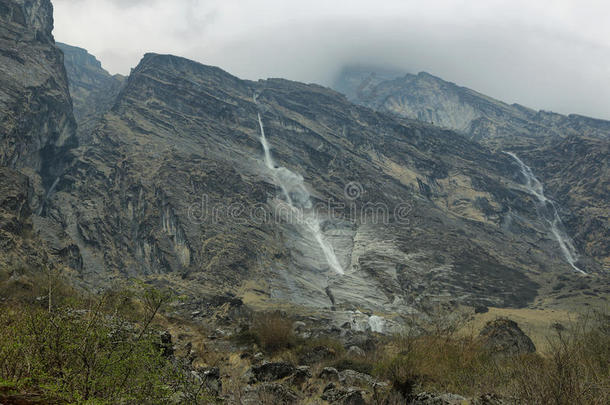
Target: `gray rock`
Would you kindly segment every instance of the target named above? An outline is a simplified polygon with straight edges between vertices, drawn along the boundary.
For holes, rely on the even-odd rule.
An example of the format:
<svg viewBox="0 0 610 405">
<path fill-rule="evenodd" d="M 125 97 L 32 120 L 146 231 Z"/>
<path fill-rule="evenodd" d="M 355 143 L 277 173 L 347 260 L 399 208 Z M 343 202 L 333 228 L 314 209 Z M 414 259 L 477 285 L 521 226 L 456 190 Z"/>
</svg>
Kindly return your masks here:
<svg viewBox="0 0 610 405">
<path fill-rule="evenodd" d="M 347 350 L 347 354 L 353 356 L 358 357 L 362 357 L 366 356 L 366 353 L 362 349 L 357 346 L 352 346 Z"/>
<path fill-rule="evenodd" d="M 222 390 L 222 383 L 220 375 L 220 370 L 216 367 L 204 367 L 200 368 L 197 368 L 194 372 L 196 376 L 206 390 L 214 395 L 219 395 Z"/>
<path fill-rule="evenodd" d="M 329 381 L 339 381 L 339 374 L 337 370 L 335 368 L 331 367 L 324 367 L 318 375 L 318 378 Z"/>
<path fill-rule="evenodd" d="M 301 321 L 297 321 L 293 323 L 293 330 L 298 333 L 299 333 L 303 332 L 306 327 L 306 323 Z"/>
<path fill-rule="evenodd" d="M 252 377 L 251 382 L 265 382 L 274 381 L 286 377 L 295 373 L 296 369 L 292 364 L 285 362 L 267 362 L 260 365 L 254 366 L 249 370 L 249 373 Z"/>
<path fill-rule="evenodd" d="M 290 379 L 292 385 L 299 386 L 303 385 L 303 384 L 309 380 L 312 376 L 310 369 L 308 366 L 298 366 L 291 378 Z"/>
<path fill-rule="evenodd" d="M 339 382 L 340 382 L 344 385 L 370 386 L 370 387 L 374 386 L 377 382 L 372 376 L 352 370 L 344 370 L 338 373 Z"/>
<path fill-rule="evenodd" d="M 423 392 L 415 395 L 410 403 L 414 405 L 462 405 L 467 400 L 464 397 L 454 394 L 449 393 L 439 394 Z"/>
<path fill-rule="evenodd" d="M 362 391 L 358 389 L 353 387 L 343 388 L 339 388 L 333 383 L 329 383 L 324 389 L 322 394 L 320 398 L 332 404 L 351 405 L 365 405 L 366 403 L 363 398 Z"/>
<path fill-rule="evenodd" d="M 480 337 L 482 340 L 485 348 L 495 355 L 512 356 L 527 353 L 532 353 L 536 351 L 535 346 L 532 341 L 519 327 L 517 323 L 509 319 L 503 318 L 489 321 L 480 332 Z"/>
<path fill-rule="evenodd" d="M 254 386 L 250 386 L 246 387 L 242 400 L 242 404 L 247 405 L 259 405 L 263 404 L 286 405 L 294 405 L 298 399 L 298 395 L 291 389 L 279 383 L 264 383 Z"/>
</svg>

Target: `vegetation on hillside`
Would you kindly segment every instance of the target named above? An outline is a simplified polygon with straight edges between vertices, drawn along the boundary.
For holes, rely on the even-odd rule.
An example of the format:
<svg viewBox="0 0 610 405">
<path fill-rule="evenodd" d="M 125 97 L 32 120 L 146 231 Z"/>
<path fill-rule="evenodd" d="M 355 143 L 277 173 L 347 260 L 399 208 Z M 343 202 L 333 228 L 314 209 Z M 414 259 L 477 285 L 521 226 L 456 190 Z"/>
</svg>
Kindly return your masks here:
<svg viewBox="0 0 610 405">
<path fill-rule="evenodd" d="M 0 397 L 37 398 L 42 403 L 82 403 L 99 404 L 132 403 L 162 404 L 179 395 L 182 403 L 198 403 L 206 397 L 204 390 L 193 381 L 187 369 L 173 357 L 171 343 L 163 340 L 161 331 L 156 329 L 155 320 L 172 297 L 167 293 L 141 285 L 128 290 L 108 291 L 97 297 L 80 294 L 57 279 L 49 281 L 51 273 L 25 277 L 0 279 Z"/>
</svg>

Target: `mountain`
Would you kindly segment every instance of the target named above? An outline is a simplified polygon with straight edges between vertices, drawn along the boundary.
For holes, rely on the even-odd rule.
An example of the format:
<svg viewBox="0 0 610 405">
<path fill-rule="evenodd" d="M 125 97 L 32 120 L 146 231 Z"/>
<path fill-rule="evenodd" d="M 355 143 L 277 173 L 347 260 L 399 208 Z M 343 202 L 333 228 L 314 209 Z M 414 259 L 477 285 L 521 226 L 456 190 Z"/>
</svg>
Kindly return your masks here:
<svg viewBox="0 0 610 405">
<path fill-rule="evenodd" d="M 39 70 L 58 73 L 47 81 L 62 91 L 41 99 L 42 106 L 31 113 L 11 113 L 17 122 L 32 113 L 30 122 L 47 121 L 41 136 L 63 127 L 70 142 L 54 144 L 50 161 L 59 163 L 53 172 L 43 172 L 48 180 L 41 209 L 27 191 L 18 193 L 37 180 L 24 162 L 7 169 L 9 183 L 1 186 L 15 196 L 2 201 L 5 228 L 25 242 L 39 247 L 39 254 L 69 270 L 73 284 L 93 290 L 108 288 L 132 278 L 168 287 L 185 297 L 180 307 L 187 314 L 203 305 L 201 301 L 229 292 L 255 308 L 290 304 L 301 312 L 319 311 L 337 322 L 375 312 L 389 319 L 418 312 L 422 307 L 439 302 L 502 307 L 541 306 L 562 303 L 562 288 L 550 290 L 560 276 L 567 290 L 586 279 L 593 285 L 603 284 L 604 277 L 596 258 L 582 253 L 576 264 L 589 274 L 578 275 L 567 261 L 535 195 L 526 186 L 520 165 L 510 155 L 493 151 L 459 133 L 354 104 L 343 95 L 327 88 L 279 79 L 252 81 L 240 79 L 220 69 L 171 55 L 146 54 L 124 83 L 104 72 L 94 57 L 64 45 L 65 61 L 50 36 L 31 47 L 42 47 L 55 58 L 24 62 L 19 71 L 24 77 Z M 33 2 L 3 2 L 6 17 L 18 9 L 29 15 L 50 9 L 49 1 Z M 28 86 L 16 90 L 4 98 L 14 105 L 27 102 L 20 97 Z M 583 305 L 593 298 L 580 292 L 569 297 L 571 305 Z M 30 140 L 30 128 L 15 134 L 21 143 Z M 75 131 L 69 82 L 80 127 Z M 19 28 L 35 39 L 36 24 Z M 4 248 L 7 255 L 18 254 L 15 243 Z M 48 115 L 49 111 L 65 111 L 65 115 Z M 27 200 L 28 210 L 19 209 Z M 31 232 L 20 232 L 31 225 Z"/>
<path fill-rule="evenodd" d="M 335 79 L 334 88 L 347 95 L 351 101 L 378 110 L 452 129 L 472 139 L 495 149 L 514 147 L 541 146 L 553 140 L 572 135 L 584 136 L 599 139 L 610 140 L 610 121 L 601 120 L 574 114 L 565 115 L 544 111 L 538 111 L 516 104 L 508 104 L 472 90 L 444 80 L 425 72 L 421 72 L 417 75 L 382 72 L 364 67 L 345 67 Z"/>
<path fill-rule="evenodd" d="M 254 82 L 241 80 L 217 68 L 169 55 L 147 54 L 132 72 L 119 96 L 91 134 L 91 144 L 79 148 L 77 159 L 52 196 L 54 210 L 49 212 L 76 243 L 83 258 L 82 278 L 98 285 L 131 276 L 151 277 L 195 295 L 226 289 L 253 302 L 284 302 L 314 308 L 368 309 L 388 313 L 407 313 L 425 302 L 447 299 L 472 305 L 523 306 L 534 301 L 539 286 L 570 270 L 544 220 L 537 216 L 534 200 L 522 186 L 518 167 L 508 155 L 492 152 L 458 134 L 426 124 L 404 120 L 351 104 L 342 95 L 323 87 L 276 79 Z M 314 233 L 301 223 L 289 223 L 281 213 L 286 201 L 277 173 L 290 173 L 297 184 L 301 174 L 306 194 L 314 203 L 322 203 L 320 230 L 345 274 L 336 274 Z M 260 113 L 275 165 L 285 169 L 281 172 L 265 167 L 258 117 Z M 360 220 L 346 213 L 353 204 L 357 213 L 387 210 L 387 221 Z M 358 199 L 352 200 L 344 190 L 355 182 Z M 328 202 L 343 209 L 338 217 L 329 214 Z M 583 265 L 595 271 L 596 264 L 583 256 Z M 402 208 L 408 218 L 396 218 Z M 291 195 L 302 193 L 296 185 Z"/>
<path fill-rule="evenodd" d="M 398 116 L 433 123 L 456 131 L 472 140 L 496 150 L 510 150 L 517 153 L 530 166 L 543 182 L 549 197 L 559 203 L 568 232 L 574 239 L 577 249 L 594 258 L 606 268 L 610 270 L 610 221 L 608 215 L 610 211 L 610 172 L 607 161 L 608 151 L 610 147 L 610 121 L 591 118 L 574 114 L 566 115 L 543 111 L 537 111 L 515 104 L 510 105 L 467 88 L 456 85 L 424 72 L 415 75 L 358 67 L 346 67 L 337 77 L 334 87 L 345 94 L 353 102 Z"/>
<path fill-rule="evenodd" d="M 89 136 L 102 115 L 111 108 L 125 81 L 125 77 L 118 75 L 111 75 L 101 67 L 101 63 L 84 49 L 57 42 L 58 48 L 64 53 L 64 63 L 69 79 L 69 88 L 74 108 L 74 115 L 78 125 L 78 136 L 81 143 L 89 142 Z"/>
</svg>

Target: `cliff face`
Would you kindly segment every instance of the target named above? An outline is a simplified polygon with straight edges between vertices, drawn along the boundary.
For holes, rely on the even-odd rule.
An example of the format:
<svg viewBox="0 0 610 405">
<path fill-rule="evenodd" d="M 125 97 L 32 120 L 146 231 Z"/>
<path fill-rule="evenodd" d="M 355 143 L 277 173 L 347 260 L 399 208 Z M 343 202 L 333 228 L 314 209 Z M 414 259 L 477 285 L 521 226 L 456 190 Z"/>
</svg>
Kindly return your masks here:
<svg viewBox="0 0 610 405">
<path fill-rule="evenodd" d="M 80 259 L 77 247 L 67 238 L 62 229 L 51 221 L 36 215 L 42 213 L 47 197 L 53 190 L 53 186 L 71 161 L 69 154 L 77 144 L 76 129 L 62 54 L 55 46 L 52 34 L 53 25 L 52 6 L 49 0 L 1 0 L 0 5 L 0 278 L 15 283 L 16 288 L 27 288 L 27 276 L 22 278 L 26 273 L 42 271 L 66 264 L 78 268 Z"/>
<path fill-rule="evenodd" d="M 52 34 L 53 25 L 52 6 L 49 0 L 26 1 L 22 0 L 1 0 L 0 8 L 0 164 L 26 172 L 32 179 L 37 194 L 43 194 L 42 188 L 49 188 L 54 180 L 62 171 L 65 165 L 65 152 L 77 144 L 75 133 L 76 126 L 72 112 L 72 108 L 62 54 L 55 46 Z M 42 180 L 42 185 L 35 178 L 38 174 Z"/>
<path fill-rule="evenodd" d="M 86 50 L 61 43 L 56 44 L 62 50 L 69 83 L 69 87 L 74 107 L 74 115 L 78 125 L 78 137 L 81 144 L 89 142 L 91 132 L 100 119 L 112 106 L 125 81 L 125 77 L 118 75 L 111 75 L 102 68 L 101 64 L 94 56 L 89 54 Z"/>
<path fill-rule="evenodd" d="M 311 307 L 364 308 L 386 312 L 407 312 L 423 302 L 451 297 L 459 302 L 518 307 L 534 300 L 538 286 L 559 273 L 571 271 L 544 222 L 537 215 L 533 198 L 522 187 L 518 168 L 507 154 L 495 154 L 453 132 L 379 113 L 351 104 L 341 95 L 325 88 L 277 79 L 255 82 L 241 80 L 217 68 L 173 56 L 148 54 L 131 74 L 113 106 L 93 131 L 91 144 L 79 149 L 77 161 L 59 183 L 49 213 L 78 245 L 83 258 L 82 278 L 98 284 L 127 276 L 153 277 L 189 293 L 226 289 L 256 301 L 280 300 Z M 287 222 L 283 193 L 272 170 L 265 166 L 258 119 L 259 112 L 276 165 L 301 175 L 313 203 L 322 203 L 320 228 L 324 239 L 329 242 L 345 274 L 334 273 L 311 232 L 298 223 Z M 388 217 L 372 221 L 371 212 L 378 209 Z M 349 183 L 356 183 L 356 194 L 345 193 Z M 329 215 L 329 203 L 339 211 Z"/>
</svg>

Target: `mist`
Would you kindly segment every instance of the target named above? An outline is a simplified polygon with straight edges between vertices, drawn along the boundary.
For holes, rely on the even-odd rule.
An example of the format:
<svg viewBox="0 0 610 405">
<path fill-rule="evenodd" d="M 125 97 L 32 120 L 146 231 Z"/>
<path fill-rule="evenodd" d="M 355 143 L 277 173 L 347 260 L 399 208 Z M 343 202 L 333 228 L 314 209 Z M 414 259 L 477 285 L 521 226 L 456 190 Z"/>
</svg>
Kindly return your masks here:
<svg viewBox="0 0 610 405">
<path fill-rule="evenodd" d="M 112 73 L 128 74 L 146 52 L 170 53 L 222 68 L 241 78 L 254 79 L 274 77 L 331 85 L 338 72 L 346 65 L 373 65 L 413 73 L 424 71 L 507 102 L 564 113 L 574 113 L 610 119 L 610 29 L 605 18 L 610 14 L 610 6 L 601 1 L 576 2 L 560 1 L 545 2 L 509 1 L 435 1 L 423 3 L 418 1 L 338 1 L 331 4 L 318 0 L 307 2 L 264 1 L 134 0 L 55 0 L 55 40 L 85 48 L 100 59 L 105 68 Z"/>
</svg>

